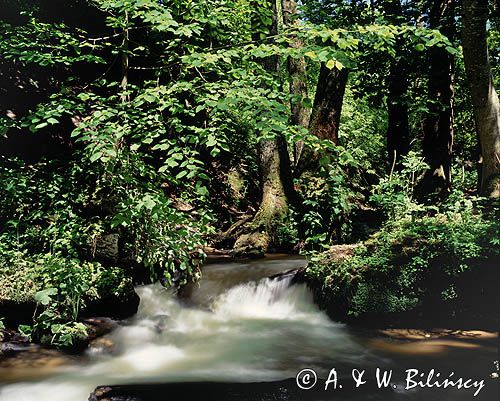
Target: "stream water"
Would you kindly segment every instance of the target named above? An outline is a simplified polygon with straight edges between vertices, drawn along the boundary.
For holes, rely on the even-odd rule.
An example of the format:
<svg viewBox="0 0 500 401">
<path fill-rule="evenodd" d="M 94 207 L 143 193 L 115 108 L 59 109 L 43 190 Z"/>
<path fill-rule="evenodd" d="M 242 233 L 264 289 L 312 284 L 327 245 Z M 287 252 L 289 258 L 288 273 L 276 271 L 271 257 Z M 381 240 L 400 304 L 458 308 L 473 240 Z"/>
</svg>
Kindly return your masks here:
<svg viewBox="0 0 500 401">
<path fill-rule="evenodd" d="M 284 396 L 275 399 L 375 400 L 452 401 L 480 399 L 490 401 L 499 400 L 497 384 L 489 378 L 496 353 L 492 337 L 479 333 L 469 333 L 443 338 L 408 339 L 407 331 L 404 339 L 357 330 L 332 321 L 314 305 L 310 291 L 303 285 L 290 285 L 291 278 L 270 279 L 265 277 L 305 265 L 300 258 L 279 258 L 270 260 L 210 265 L 205 268 L 201 282 L 188 287 L 180 297 L 156 284 L 137 288 L 141 301 L 137 315 L 119 325 L 106 339 L 110 347 L 94 347 L 83 357 L 48 374 L 42 368 L 37 378 L 23 373 L 22 367 L 0 380 L 0 401 L 85 401 L 97 386 L 114 384 L 193 383 L 213 382 L 236 383 L 274 382 L 289 379 L 288 384 L 295 386 L 296 373 L 305 368 L 313 369 L 318 377 L 316 397 L 305 391 L 296 398 Z M 461 377 L 475 381 L 485 380 L 484 386 L 474 398 L 477 388 L 421 388 L 405 389 L 406 369 L 417 369 L 426 376 L 432 368 L 444 378 L 454 371 L 454 379 Z M 323 391 L 325 381 L 332 368 L 338 373 L 338 382 L 350 388 L 348 395 L 343 395 L 330 385 L 329 391 Z M 380 389 L 375 385 L 376 368 L 393 372 L 390 388 Z M 354 389 L 352 369 L 365 370 L 366 384 Z M 240 394 L 235 400 L 246 401 L 245 395 Z M 252 386 L 247 386 L 245 391 L 252 393 Z M 169 400 L 176 401 L 175 397 L 164 397 Z"/>
</svg>

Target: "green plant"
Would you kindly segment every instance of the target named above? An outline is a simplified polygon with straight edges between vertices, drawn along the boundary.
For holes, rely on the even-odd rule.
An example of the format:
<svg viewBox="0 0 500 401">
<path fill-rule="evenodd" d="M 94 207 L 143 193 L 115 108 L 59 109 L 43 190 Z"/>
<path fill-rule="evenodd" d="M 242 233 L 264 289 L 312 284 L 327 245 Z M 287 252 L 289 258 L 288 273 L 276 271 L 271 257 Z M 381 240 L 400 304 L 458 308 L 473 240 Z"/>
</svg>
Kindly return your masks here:
<svg viewBox="0 0 500 401">
<path fill-rule="evenodd" d="M 388 222 L 383 228 L 362 246 L 358 248 L 356 254 L 342 261 L 330 263 L 327 256 L 316 256 L 308 268 L 308 275 L 314 280 L 324 286 L 324 291 L 338 302 L 342 300 L 348 304 L 347 313 L 353 316 L 405 312 L 424 307 L 429 300 L 441 299 L 443 309 L 457 307 L 463 299 L 468 290 L 462 279 L 468 274 L 477 274 L 500 256 L 496 233 L 499 229 L 498 220 L 492 219 L 488 211 L 480 212 L 482 200 L 471 201 L 456 193 L 455 200 L 444 206 L 441 212 L 431 216 L 411 217 L 409 216 Z"/>
<path fill-rule="evenodd" d="M 83 264 L 78 260 L 63 258 L 49 254 L 44 254 L 32 261 L 33 265 L 30 273 L 39 290 L 34 294 L 33 298 L 37 305 L 32 326 L 22 325 L 19 330 L 31 339 L 36 339 L 49 344 L 63 347 L 73 345 L 74 340 L 85 338 L 86 332 L 85 326 L 77 322 L 78 315 L 84 301 L 84 296 L 93 283 L 92 276 L 93 265 Z"/>
<path fill-rule="evenodd" d="M 343 242 L 349 239 L 351 227 L 351 214 L 356 207 L 356 202 L 363 197 L 357 190 L 349 175 L 353 176 L 359 167 L 359 163 L 347 149 L 330 143 L 326 146 L 329 150 L 319 161 L 319 169 L 313 174 L 303 174 L 296 185 L 303 200 L 305 211 L 301 217 L 301 223 L 304 228 L 305 245 L 310 248 L 318 247 L 333 242 Z"/>
<path fill-rule="evenodd" d="M 414 193 L 418 177 L 428 168 L 423 158 L 413 151 L 404 157 L 401 163 L 402 166 L 401 170 L 394 170 L 394 165 L 390 174 L 381 178 L 378 183 L 373 188 L 373 192 L 370 200 L 383 210 L 386 215 L 390 220 L 394 220 L 420 212 L 427 210 L 423 205 L 418 203 L 415 199 Z"/>
<path fill-rule="evenodd" d="M 279 224 L 275 232 L 276 238 L 272 241 L 276 246 L 279 250 L 285 250 L 289 251 L 298 244 L 300 240 L 298 224 L 297 222 L 298 216 L 296 212 L 292 209 L 290 209 L 286 219 Z"/>
<path fill-rule="evenodd" d="M 25 283 L 32 283 L 33 288 L 22 296 L 18 294 L 24 289 L 16 287 L 10 290 L 19 292 L 16 296 L 23 302 L 30 301 L 36 302 L 36 308 L 33 318 L 33 325 L 20 325 L 20 331 L 31 339 L 57 346 L 65 347 L 74 345 L 74 341 L 85 339 L 85 326 L 78 322 L 81 310 L 89 304 L 113 296 L 120 298 L 127 295 L 132 285 L 131 281 L 125 275 L 122 269 L 114 267 L 105 267 L 95 262 L 91 263 L 50 254 L 40 254 L 31 256 L 24 256 L 21 262 L 29 266 L 23 273 L 23 279 Z M 8 299 L 17 299 L 12 295 L 8 295 Z"/>
</svg>

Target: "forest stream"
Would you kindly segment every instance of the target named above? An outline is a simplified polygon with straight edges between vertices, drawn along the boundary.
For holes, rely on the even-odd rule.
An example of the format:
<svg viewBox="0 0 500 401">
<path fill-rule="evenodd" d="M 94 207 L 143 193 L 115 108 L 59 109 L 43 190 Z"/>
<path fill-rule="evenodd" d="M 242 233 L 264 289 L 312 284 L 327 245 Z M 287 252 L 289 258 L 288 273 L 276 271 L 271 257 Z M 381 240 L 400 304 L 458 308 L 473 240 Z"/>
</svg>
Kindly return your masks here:
<svg viewBox="0 0 500 401">
<path fill-rule="evenodd" d="M 428 401 L 495 400 L 498 396 L 496 384 L 489 378 L 496 352 L 493 334 L 481 332 L 454 333 L 448 336 L 409 330 L 380 331 L 355 329 L 332 321 L 313 302 L 311 292 L 304 284 L 291 285 L 292 275 L 269 277 L 305 265 L 304 259 L 287 257 L 236 263 L 212 264 L 204 268 L 202 281 L 189 286 L 180 297 L 158 285 L 147 285 L 136 288 L 141 300 L 138 314 L 129 320 L 119 322 L 116 329 L 90 347 L 84 356 L 70 358 L 69 362 L 51 370 L 40 369 L 36 375 L 24 366 L 1 371 L 0 401 L 85 401 L 97 386 L 118 385 L 116 400 L 294 400 L 424 400 Z M 427 374 L 432 369 L 446 377 L 453 371 L 457 377 L 485 380 L 485 387 L 474 397 L 475 388 L 466 389 L 442 388 L 405 390 L 405 369 L 416 369 Z M 312 391 L 299 390 L 295 380 L 297 373 L 305 368 L 316 370 L 319 381 Z M 394 371 L 390 388 L 376 388 L 375 373 L 377 368 Z M 324 392 L 325 381 L 332 367 L 338 372 L 338 383 L 344 383 L 344 390 L 330 388 Z M 352 369 L 365 370 L 366 384 L 353 388 Z"/>
</svg>

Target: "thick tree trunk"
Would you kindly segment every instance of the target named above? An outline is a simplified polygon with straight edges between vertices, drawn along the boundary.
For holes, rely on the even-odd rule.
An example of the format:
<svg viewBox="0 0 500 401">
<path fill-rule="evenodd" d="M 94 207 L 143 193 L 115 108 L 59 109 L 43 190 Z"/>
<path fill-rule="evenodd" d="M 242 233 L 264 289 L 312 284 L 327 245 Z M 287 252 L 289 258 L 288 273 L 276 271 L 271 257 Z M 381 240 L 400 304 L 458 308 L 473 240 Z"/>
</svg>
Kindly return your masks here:
<svg viewBox="0 0 500 401">
<path fill-rule="evenodd" d="M 430 167 L 423 180 L 422 189 L 424 193 L 430 193 L 437 190 L 448 191 L 451 186 L 451 170 L 453 139 L 453 81 L 454 57 L 444 48 L 435 46 L 430 49 L 429 60 L 430 67 L 428 80 L 429 100 L 429 113 L 424 121 L 424 129 L 423 152 L 425 160 Z M 439 30 L 451 40 L 455 37 L 454 21 L 454 0 L 435 0 L 431 8 L 429 17 L 430 23 L 430 28 Z"/>
<path fill-rule="evenodd" d="M 307 128 L 309 124 L 310 110 L 305 106 L 304 102 L 308 95 L 307 81 L 306 64 L 304 57 L 294 58 L 288 56 L 287 65 L 290 83 L 290 91 L 291 99 L 290 103 L 291 111 L 291 123 L 295 125 Z M 298 26 L 297 11 L 297 4 L 296 0 L 282 0 L 283 20 L 285 27 L 291 27 Z M 303 142 L 299 141 L 294 146 L 294 165 L 297 166 L 304 146 Z M 292 47 L 299 49 L 304 46 L 302 40 L 297 37 L 292 37 L 291 42 Z"/>
<path fill-rule="evenodd" d="M 409 127 L 408 106 L 405 97 L 409 86 L 408 81 L 406 68 L 399 61 L 395 61 L 390 68 L 387 85 L 388 86 L 387 107 L 388 116 L 387 143 L 388 160 L 391 167 L 397 166 L 402 157 L 408 153 L 409 149 Z"/>
<path fill-rule="evenodd" d="M 463 0 L 462 38 L 465 67 L 469 82 L 476 126 L 481 146 L 482 164 L 482 173 L 480 179 L 480 190 L 482 194 L 496 198 L 500 197 L 500 108 L 499 99 L 494 87 L 489 60 L 487 38 L 488 0 Z"/>
<path fill-rule="evenodd" d="M 409 115 L 406 97 L 409 88 L 408 75 L 408 68 L 404 60 L 404 56 L 399 59 L 397 57 L 391 64 L 387 78 L 387 110 L 388 114 L 387 143 L 388 161 L 391 169 L 399 167 L 399 160 L 409 152 Z M 400 0 L 387 0 L 382 3 L 382 8 L 385 14 L 386 19 L 391 23 L 398 24 L 403 17 L 403 8 Z M 396 54 L 399 55 L 403 50 L 403 44 L 399 40 L 396 44 Z"/>
<path fill-rule="evenodd" d="M 338 144 L 338 137 L 343 101 L 349 73 L 348 69 L 329 68 L 323 63 L 320 68 L 315 97 L 309 123 L 309 131 L 320 139 L 332 141 L 334 144 Z M 309 149 L 304 149 L 302 157 L 299 164 L 295 166 L 294 174 L 298 178 L 304 171 L 315 170 L 318 166 L 319 155 L 314 153 Z"/>
<path fill-rule="evenodd" d="M 321 139 L 327 139 L 336 144 L 338 143 L 338 136 L 342 106 L 348 78 L 348 70 L 344 68 L 342 69 L 335 68 L 330 69 L 323 63 L 321 66 L 309 127 L 311 132 Z"/>
<path fill-rule="evenodd" d="M 281 135 L 272 140 L 260 140 L 258 148 L 260 173 L 262 182 L 262 197 L 259 208 L 253 220 L 243 229 L 243 234 L 239 236 L 234 245 L 234 253 L 239 254 L 251 254 L 261 256 L 266 252 L 272 249 L 276 242 L 276 230 L 283 221 L 288 212 L 288 200 L 293 189 L 288 152 L 285 140 Z M 280 7 L 276 0 L 272 0 L 273 20 L 269 33 L 272 38 L 278 33 L 278 20 L 280 13 Z M 272 56 L 265 60 L 264 65 L 267 71 L 276 74 L 280 74 L 279 56 Z"/>
<path fill-rule="evenodd" d="M 283 183 L 283 177 L 281 171 L 283 167 L 283 161 L 281 148 L 284 144 L 280 143 L 283 139 L 279 138 L 276 140 L 269 140 L 261 141 L 259 145 L 259 157 L 262 181 L 262 197 L 259 208 L 254 218 L 245 229 L 243 234 L 239 236 L 234 246 L 234 250 L 236 254 L 243 254 L 261 256 L 272 248 L 275 242 L 275 234 L 276 230 L 283 221 L 288 212 L 288 205 L 285 187 Z"/>
</svg>

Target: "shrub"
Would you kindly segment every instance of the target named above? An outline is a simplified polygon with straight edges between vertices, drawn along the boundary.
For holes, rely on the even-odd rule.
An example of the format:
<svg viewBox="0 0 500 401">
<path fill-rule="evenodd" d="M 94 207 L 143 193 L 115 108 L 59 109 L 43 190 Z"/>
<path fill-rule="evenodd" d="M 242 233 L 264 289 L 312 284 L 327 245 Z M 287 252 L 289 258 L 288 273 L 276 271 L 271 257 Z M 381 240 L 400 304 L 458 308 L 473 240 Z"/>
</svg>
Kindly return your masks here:
<svg viewBox="0 0 500 401">
<path fill-rule="evenodd" d="M 20 325 L 20 331 L 32 339 L 58 346 L 70 346 L 76 340 L 84 338 L 86 334 L 85 326 L 78 322 L 80 312 L 88 305 L 106 297 L 113 296 L 119 299 L 127 296 L 133 289 L 131 280 L 125 276 L 123 270 L 115 267 L 105 267 L 95 262 L 84 262 L 51 254 L 41 254 L 31 255 L 7 249 L 3 245 L 0 260 L 0 301 L 8 301 L 28 304 L 32 303 L 36 304 L 32 325 Z"/>
</svg>

